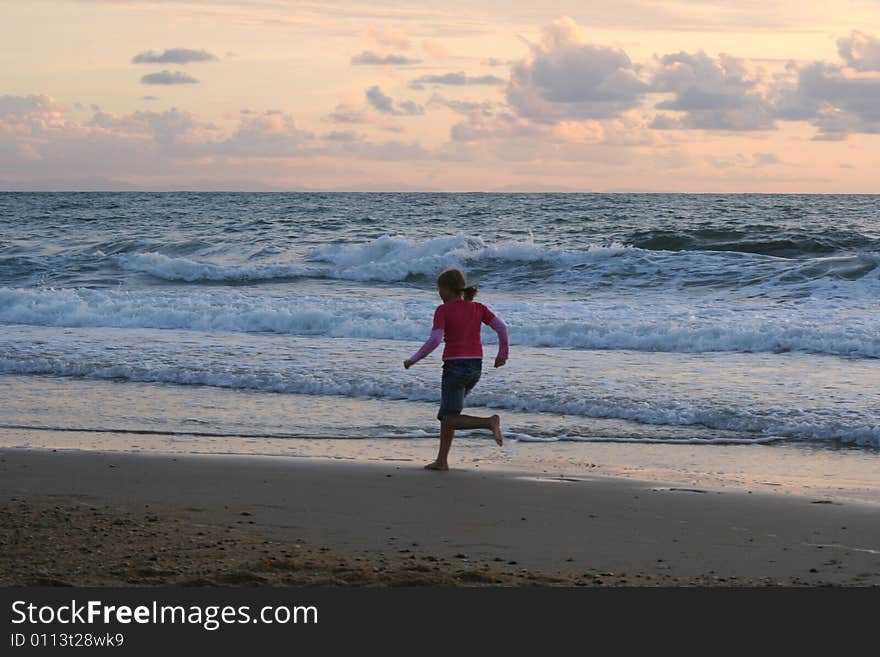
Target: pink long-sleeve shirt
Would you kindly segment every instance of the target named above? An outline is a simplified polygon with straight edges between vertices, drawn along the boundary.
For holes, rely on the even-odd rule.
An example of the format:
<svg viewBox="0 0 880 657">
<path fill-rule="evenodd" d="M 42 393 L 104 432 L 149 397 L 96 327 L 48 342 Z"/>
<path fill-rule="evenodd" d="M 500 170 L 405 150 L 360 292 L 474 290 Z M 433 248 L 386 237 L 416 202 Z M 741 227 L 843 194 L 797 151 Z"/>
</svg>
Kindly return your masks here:
<svg viewBox="0 0 880 657">
<path fill-rule="evenodd" d="M 428 355 L 445 339 L 445 346 L 443 354 L 443 361 L 462 359 L 482 358 L 481 325 L 485 323 L 495 330 L 499 338 L 498 357 L 507 360 L 509 350 L 509 338 L 506 324 L 484 305 L 478 302 L 459 300 L 453 300 L 440 305 L 435 311 L 432 333 L 425 343 L 410 359 L 414 364 Z"/>
</svg>

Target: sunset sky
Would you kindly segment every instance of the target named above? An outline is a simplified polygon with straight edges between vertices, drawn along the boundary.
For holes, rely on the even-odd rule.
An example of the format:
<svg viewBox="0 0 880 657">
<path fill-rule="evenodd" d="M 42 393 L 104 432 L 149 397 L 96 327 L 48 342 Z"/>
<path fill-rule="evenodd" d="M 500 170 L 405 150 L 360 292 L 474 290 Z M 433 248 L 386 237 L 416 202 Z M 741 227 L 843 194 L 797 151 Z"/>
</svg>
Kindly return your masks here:
<svg viewBox="0 0 880 657">
<path fill-rule="evenodd" d="M 427 190 L 817 192 L 880 192 L 880 0 L 845 0 L 833 2 L 588 0 L 399 2 L 355 0 L 308 2 L 274 0 L 0 0 L 0 189 Z"/>
</svg>

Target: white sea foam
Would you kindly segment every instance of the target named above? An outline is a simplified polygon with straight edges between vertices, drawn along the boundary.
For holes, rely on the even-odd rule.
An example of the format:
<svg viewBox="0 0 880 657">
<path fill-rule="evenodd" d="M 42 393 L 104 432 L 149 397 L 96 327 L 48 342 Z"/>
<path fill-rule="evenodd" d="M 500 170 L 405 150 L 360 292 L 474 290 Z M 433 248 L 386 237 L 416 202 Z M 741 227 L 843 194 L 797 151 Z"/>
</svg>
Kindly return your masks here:
<svg viewBox="0 0 880 657">
<path fill-rule="evenodd" d="M 509 321 L 512 344 L 554 348 L 607 349 L 691 353 L 726 351 L 749 352 L 801 351 L 859 358 L 880 358 L 880 325 L 873 311 L 844 318 L 834 307 L 779 309 L 774 313 L 765 308 L 729 307 L 722 305 L 665 307 L 632 299 L 629 303 L 610 305 L 598 302 L 543 303 L 539 301 L 501 302 L 492 306 Z M 358 339 L 422 340 L 427 335 L 433 304 L 427 302 L 401 303 L 379 299 L 256 296 L 230 290 L 219 292 L 163 291 L 130 291 L 107 289 L 26 289 L 0 288 L 0 323 L 44 326 L 182 329 L 194 331 L 259 332 Z M 486 342 L 495 341 L 492 332 L 486 331 Z"/>
<path fill-rule="evenodd" d="M 123 269 L 149 274 L 155 277 L 172 281 L 196 282 L 200 281 L 225 282 L 260 281 L 278 279 L 285 279 L 309 275 L 310 270 L 306 267 L 281 264 L 269 264 L 246 266 L 225 265 L 196 261 L 188 258 L 171 257 L 158 253 L 141 253 L 119 256 L 117 260 Z"/>
<path fill-rule="evenodd" d="M 580 254 L 544 249 L 529 242 L 511 242 L 489 245 L 478 239 L 458 235 L 417 241 L 401 237 L 384 236 L 366 243 L 322 245 L 312 250 L 307 257 L 312 266 L 283 263 L 226 265 L 155 253 L 137 253 L 118 256 L 117 261 L 123 269 L 148 274 L 165 280 L 192 282 L 202 281 L 223 282 L 260 281 L 308 276 L 359 281 L 401 281 L 416 275 L 435 275 L 446 268 L 478 261 L 512 262 L 544 262 L 554 267 L 586 261 L 591 255 L 610 256 L 625 248 L 619 245 L 592 248 Z"/>
<path fill-rule="evenodd" d="M 752 436 L 736 438 L 729 438 L 713 437 L 705 438 L 693 437 L 685 438 L 629 437 L 599 436 L 582 436 L 562 434 L 557 436 L 534 436 L 527 434 L 506 432 L 506 436 L 511 436 L 519 442 L 538 443 L 570 442 L 599 443 L 648 444 L 685 445 L 718 445 L 769 444 L 786 440 L 782 437 L 769 436 L 761 437 Z"/>
<path fill-rule="evenodd" d="M 76 289 L 41 290 L 0 288 L 0 323 L 46 326 L 103 326 L 119 328 L 152 328 L 203 331 L 256 332 L 363 339 L 420 340 L 426 336 L 433 306 L 424 302 L 400 303 L 378 299 L 255 296 L 229 290 L 222 292 L 135 291 Z M 868 317 L 850 317 L 846 326 L 832 310 L 824 317 L 802 317 L 795 313 L 768 314 L 763 308 L 758 313 L 747 308 L 708 308 L 697 314 L 693 308 L 644 307 L 634 304 L 501 302 L 493 307 L 509 321 L 512 344 L 555 348 L 614 349 L 692 353 L 723 351 L 758 352 L 802 351 L 853 357 L 880 358 L 880 325 Z M 486 341 L 494 341 L 494 336 L 487 330 Z"/>
<path fill-rule="evenodd" d="M 551 267 L 566 267 L 615 256 L 629 249 L 619 244 L 595 245 L 578 252 L 570 252 L 542 247 L 530 241 L 522 242 L 511 241 L 488 243 L 480 238 L 457 235 L 420 241 L 402 237 L 384 236 L 365 243 L 341 244 L 329 244 L 318 247 L 309 254 L 310 261 L 330 264 L 333 277 L 367 280 L 398 281 L 417 274 L 434 275 L 449 267 L 462 267 L 473 264 L 487 267 L 495 263 L 503 266 L 518 263 L 543 263 Z"/>
<path fill-rule="evenodd" d="M 877 294 L 880 283 L 880 256 L 873 254 L 795 260 L 738 252 L 645 250 L 616 243 L 591 245 L 576 251 L 566 251 L 542 246 L 530 241 L 487 242 L 479 238 L 458 235 L 418 241 L 402 237 L 384 236 L 365 243 L 324 244 L 310 251 L 306 263 L 287 262 L 242 264 L 220 264 L 154 253 L 125 254 L 117 257 L 120 268 L 172 281 L 240 283 L 306 277 L 361 281 L 397 282 L 417 277 L 432 277 L 448 267 L 463 267 L 491 280 L 495 285 L 517 287 L 529 279 L 538 287 L 555 284 L 587 289 L 615 286 L 684 288 L 698 286 L 716 289 L 750 289 L 750 294 L 770 297 L 817 294 L 858 298 Z"/>
<path fill-rule="evenodd" d="M 503 387 L 482 384 L 469 398 L 470 405 L 573 417 L 624 420 L 654 426 L 700 427 L 736 433 L 763 442 L 787 438 L 805 441 L 835 442 L 880 448 L 880 422 L 867 412 L 832 409 L 760 408 L 738 405 L 736 398 L 727 405 L 687 399 L 586 397 L 590 388 L 577 388 L 570 391 L 543 389 L 539 383 L 527 389 L 525 382 L 519 391 L 512 392 Z M 0 358 L 0 373 L 83 377 L 97 379 L 204 386 L 263 392 L 433 402 L 437 397 L 435 386 L 419 379 L 401 380 L 397 375 L 383 371 L 354 373 L 344 369 L 317 372 L 306 367 L 292 371 L 264 370 L 254 366 L 186 362 L 174 355 L 140 357 L 144 362 L 121 362 L 114 349 L 102 361 L 96 353 L 41 355 L 37 353 Z M 629 440 L 562 435 L 562 440 Z"/>
</svg>

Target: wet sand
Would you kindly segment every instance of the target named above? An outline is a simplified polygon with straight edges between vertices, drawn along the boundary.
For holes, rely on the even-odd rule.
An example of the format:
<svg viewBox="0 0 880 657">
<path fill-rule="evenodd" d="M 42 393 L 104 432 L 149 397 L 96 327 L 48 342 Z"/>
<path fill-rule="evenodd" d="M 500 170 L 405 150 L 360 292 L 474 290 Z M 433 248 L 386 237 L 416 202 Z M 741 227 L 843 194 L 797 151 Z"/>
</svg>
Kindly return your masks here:
<svg viewBox="0 0 880 657">
<path fill-rule="evenodd" d="M 332 460 L 215 456 L 148 455 L 10 449 L 0 450 L 0 584 L 141 585 L 508 585 L 880 585 L 880 507 L 818 498 L 680 488 L 630 479 L 537 477 L 514 473 L 461 470 L 444 473 L 425 472 L 412 464 L 366 464 Z"/>
</svg>

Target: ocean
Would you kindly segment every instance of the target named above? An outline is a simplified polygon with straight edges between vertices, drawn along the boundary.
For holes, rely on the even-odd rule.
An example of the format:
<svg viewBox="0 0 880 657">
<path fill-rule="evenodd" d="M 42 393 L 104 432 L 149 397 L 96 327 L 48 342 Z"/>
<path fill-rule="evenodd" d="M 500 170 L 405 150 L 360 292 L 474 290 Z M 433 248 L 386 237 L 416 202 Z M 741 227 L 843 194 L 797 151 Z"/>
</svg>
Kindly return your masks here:
<svg viewBox="0 0 880 657">
<path fill-rule="evenodd" d="M 331 439 L 417 445 L 427 455 L 433 449 L 439 388 L 439 351 L 407 372 L 401 364 L 428 335 L 437 298 L 433 280 L 444 267 L 461 267 L 480 288 L 479 298 L 508 322 L 512 349 L 508 367 L 489 368 L 469 400 L 472 413 L 501 412 L 512 444 L 536 444 L 547 454 L 608 441 L 632 445 L 754 445 L 856 450 L 865 456 L 880 451 L 880 196 L 583 194 L 281 193 L 0 193 L 0 389 L 4 390 L 0 424 L 31 437 L 46 429 L 115 435 L 116 444 L 136 449 L 162 445 L 193 451 L 340 452 Z M 487 356 L 494 355 L 494 333 L 484 333 Z M 493 452 L 476 435 L 481 459 Z"/>
</svg>

